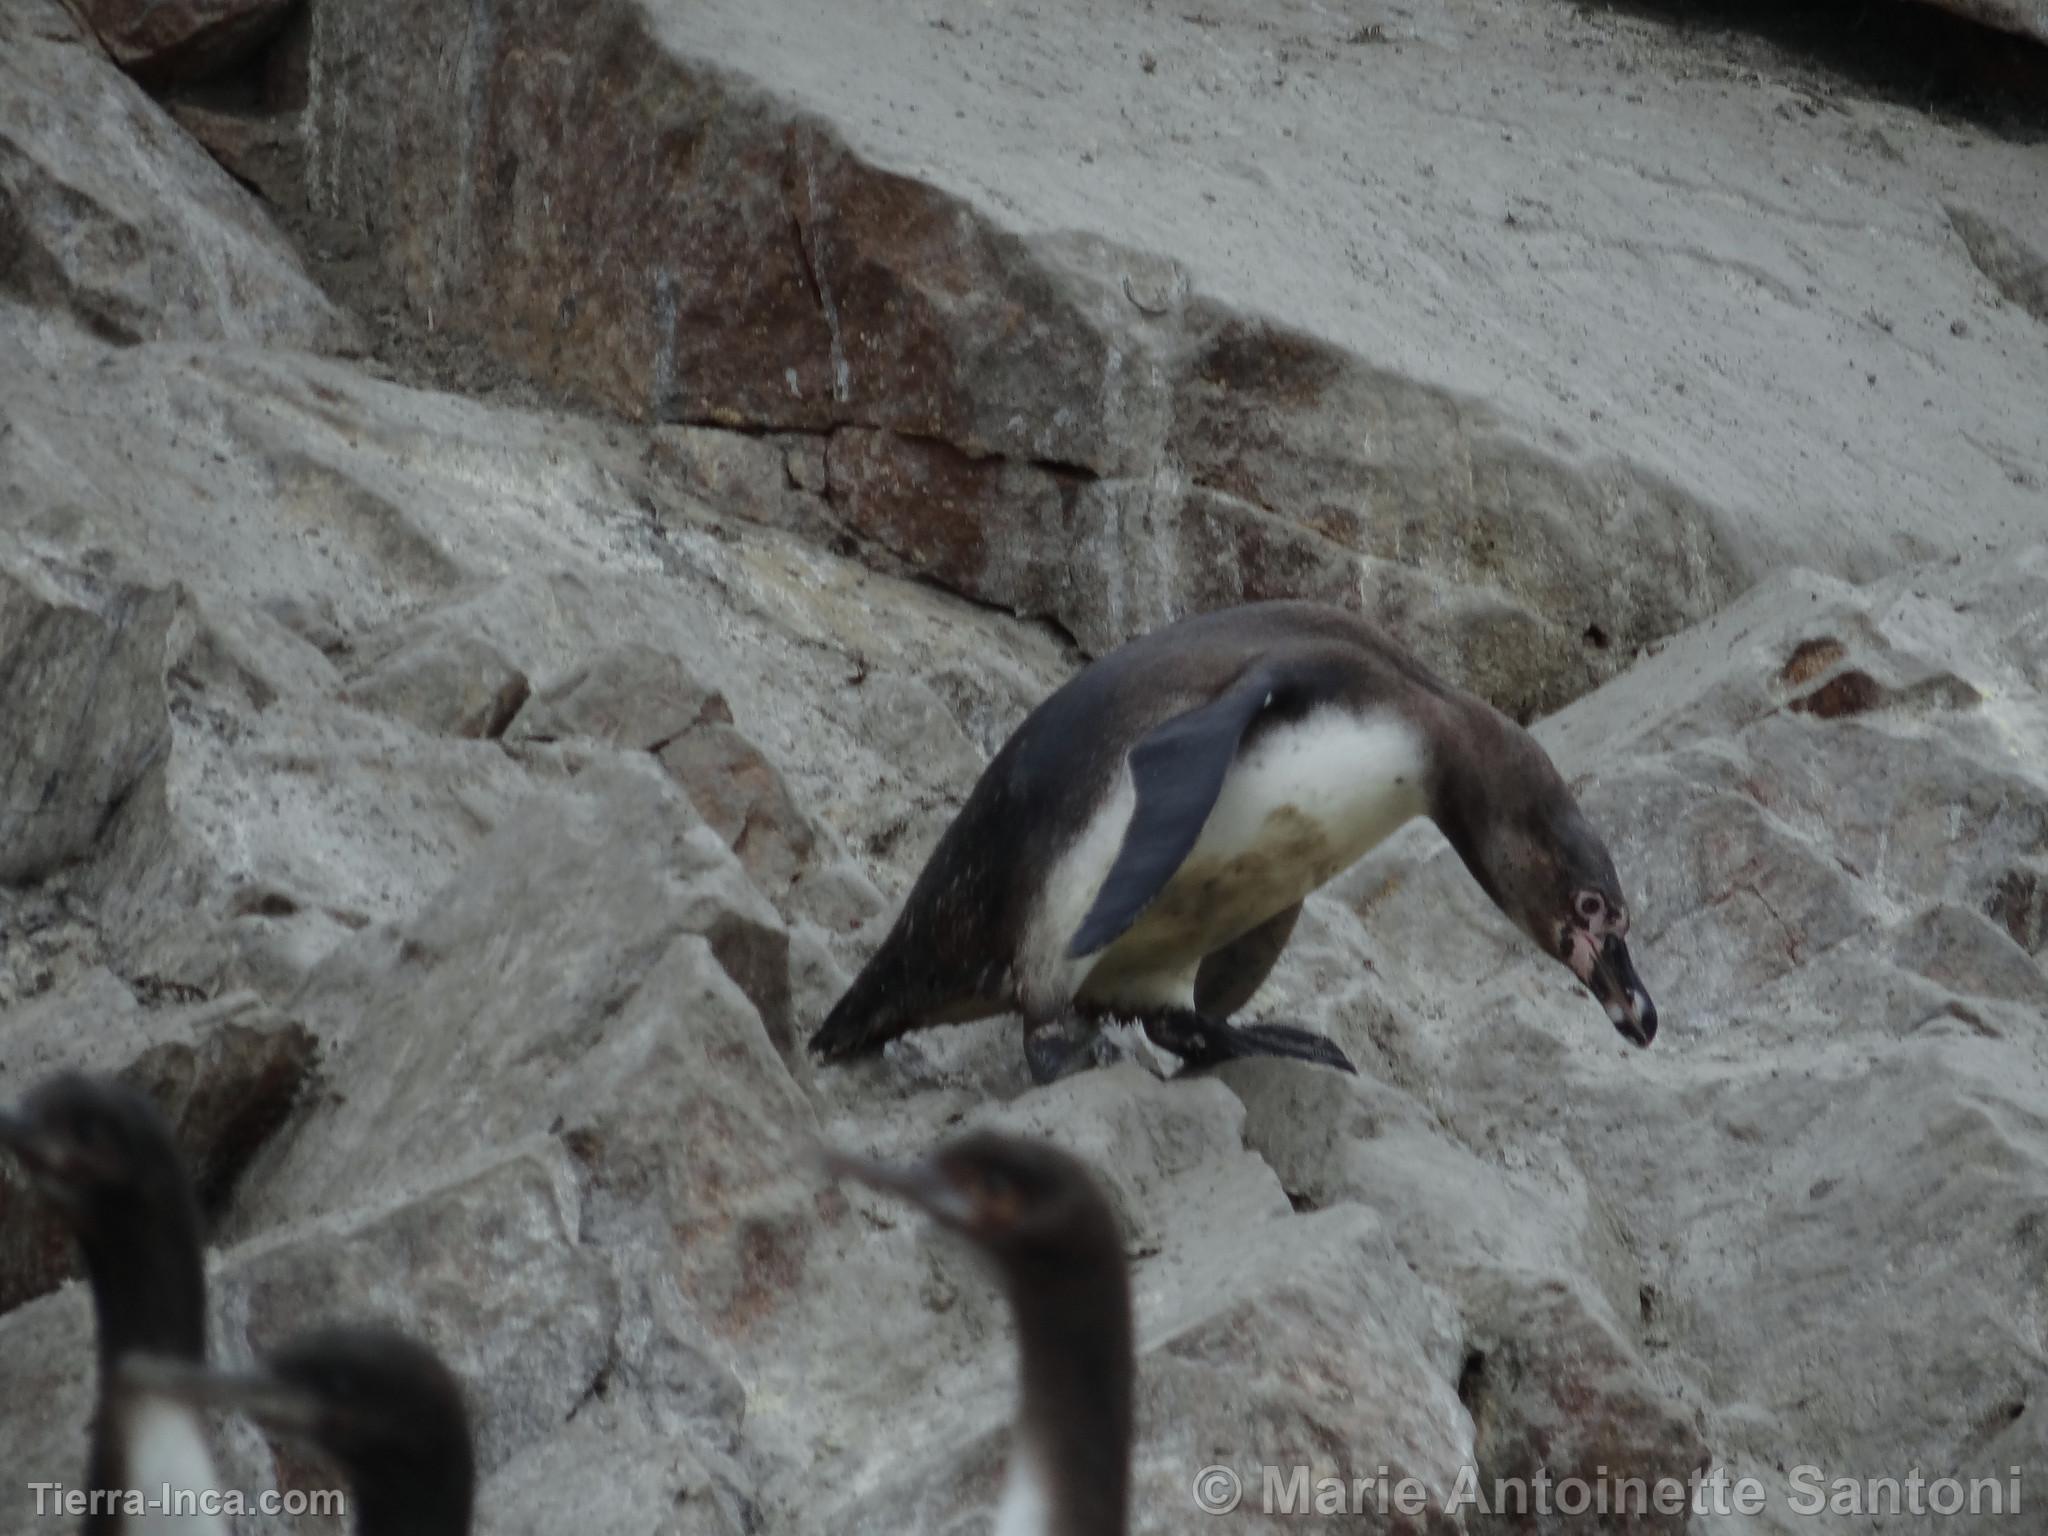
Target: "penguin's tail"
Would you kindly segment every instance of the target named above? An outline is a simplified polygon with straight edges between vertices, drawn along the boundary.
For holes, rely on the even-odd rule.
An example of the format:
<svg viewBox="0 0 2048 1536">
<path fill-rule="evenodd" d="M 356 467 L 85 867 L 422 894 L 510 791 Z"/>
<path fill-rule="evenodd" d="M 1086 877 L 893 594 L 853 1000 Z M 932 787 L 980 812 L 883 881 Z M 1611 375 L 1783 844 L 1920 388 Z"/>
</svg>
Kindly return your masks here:
<svg viewBox="0 0 2048 1536">
<path fill-rule="evenodd" d="M 886 944 L 873 956 L 809 1040 L 809 1050 L 825 1061 L 841 1061 L 879 1051 L 887 1042 L 919 1026 L 924 1021 L 912 1004 L 892 945 Z"/>
</svg>

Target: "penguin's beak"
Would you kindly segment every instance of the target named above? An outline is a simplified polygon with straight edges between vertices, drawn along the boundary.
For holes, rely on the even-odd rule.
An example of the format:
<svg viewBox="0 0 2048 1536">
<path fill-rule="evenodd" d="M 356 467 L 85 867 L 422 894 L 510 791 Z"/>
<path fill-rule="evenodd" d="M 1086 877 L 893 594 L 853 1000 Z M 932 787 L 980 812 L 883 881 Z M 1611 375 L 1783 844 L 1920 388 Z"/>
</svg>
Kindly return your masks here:
<svg viewBox="0 0 2048 1536">
<path fill-rule="evenodd" d="M 1655 1006 L 1635 971 L 1626 944 L 1619 934 L 1607 934 L 1597 950 L 1590 950 L 1590 962 L 1583 971 L 1575 963 L 1573 968 L 1603 1006 L 1619 1034 L 1641 1048 L 1649 1046 L 1656 1035 L 1658 1020 Z"/>
<path fill-rule="evenodd" d="M 901 1167 L 827 1148 L 822 1155 L 827 1171 L 836 1179 L 851 1179 L 914 1204 L 945 1225 L 967 1229 L 979 1213 L 974 1199 L 933 1162 L 921 1162 Z"/>
<path fill-rule="evenodd" d="M 128 1355 L 116 1367 L 116 1384 L 122 1392 L 165 1399 L 200 1409 L 239 1412 L 275 1434 L 303 1438 L 313 1435 L 319 1422 L 320 1404 L 312 1394 L 265 1371 L 235 1372 L 215 1370 L 193 1362 L 149 1355 Z"/>
</svg>

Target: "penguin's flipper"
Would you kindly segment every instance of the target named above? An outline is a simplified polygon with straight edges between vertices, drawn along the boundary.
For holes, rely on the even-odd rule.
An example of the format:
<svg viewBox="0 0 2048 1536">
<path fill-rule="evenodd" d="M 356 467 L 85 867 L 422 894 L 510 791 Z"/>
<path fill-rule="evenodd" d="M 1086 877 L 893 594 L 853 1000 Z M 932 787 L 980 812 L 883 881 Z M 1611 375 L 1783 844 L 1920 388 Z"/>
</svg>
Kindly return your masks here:
<svg viewBox="0 0 2048 1536">
<path fill-rule="evenodd" d="M 1068 955 L 1076 959 L 1098 952 L 1123 934 L 1170 880 L 1198 840 L 1247 729 L 1274 699 L 1281 682 L 1277 669 L 1258 666 L 1209 703 L 1170 718 L 1143 737 L 1128 755 L 1137 800 L 1117 858 L 1068 946 Z"/>
</svg>

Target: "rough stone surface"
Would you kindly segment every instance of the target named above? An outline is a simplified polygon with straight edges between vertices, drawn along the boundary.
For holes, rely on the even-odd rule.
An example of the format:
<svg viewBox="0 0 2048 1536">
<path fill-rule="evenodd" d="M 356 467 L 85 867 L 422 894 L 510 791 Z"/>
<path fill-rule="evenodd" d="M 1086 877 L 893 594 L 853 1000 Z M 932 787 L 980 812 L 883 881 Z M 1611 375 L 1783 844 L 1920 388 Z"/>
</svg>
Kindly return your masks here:
<svg viewBox="0 0 2048 1536">
<path fill-rule="evenodd" d="M 1379 34 L 1315 7 L 1221 6 L 1165 18 L 1084 0 L 1021 13 L 916 15 L 885 3 L 836 6 L 794 54 L 776 7 L 613 2 L 584 8 L 515 4 L 488 27 L 394 3 L 316 12 L 310 37 L 308 201 L 352 229 L 412 303 L 526 374 L 636 417 L 767 434 L 747 455 L 771 458 L 791 434 L 823 438 L 825 474 L 745 475 L 699 436 L 674 440 L 706 484 L 748 478 L 734 510 L 787 527 L 838 526 L 870 560 L 1057 623 L 1093 652 L 1191 607 L 1303 591 L 1370 609 L 1513 710 L 1552 709 L 1787 558 L 1854 575 L 2012 537 L 2036 514 L 2043 445 L 2018 403 L 2048 388 L 2038 347 L 1952 333 L 1985 299 L 1939 238 L 1959 178 L 2036 215 L 2043 192 L 2024 159 L 1867 104 L 1786 133 L 1782 89 L 1723 90 L 1712 70 L 1668 78 L 1655 33 L 1605 11 L 1449 6 Z M 1669 145 L 1731 146 L 1691 180 L 1668 171 Z M 1433 127 L 1475 87 L 1498 107 L 1446 136 Z M 1924 421 L 1912 463 L 1891 460 L 1897 420 Z M 1940 422 L 1959 387 L 1978 401 L 1965 431 Z M 391 133 L 349 133 L 366 109 Z M 1873 232 L 1844 250 L 1832 230 Z"/>
<path fill-rule="evenodd" d="M 168 745 L 169 729 L 164 682 L 170 628 L 179 606 L 176 592 L 125 585 L 67 590 L 45 570 L 30 565 L 18 575 L 0 569 L 0 778 L 0 882 L 32 882 L 89 853 L 111 815 Z"/>
<path fill-rule="evenodd" d="M 1976 265 L 2004 297 L 2043 324 L 2048 326 L 2048 254 L 2002 219 L 1982 211 L 1951 204 L 1947 215 Z"/>
<path fill-rule="evenodd" d="M 138 87 L 115 71 L 65 8 L 54 0 L 6 0 L 0 7 L 0 295 L 65 313 L 112 341 L 201 337 L 345 351 L 359 345 L 358 327 L 320 292 L 265 213 Z"/>
<path fill-rule="evenodd" d="M 1141 1352 L 1134 1530 L 1185 1536 L 1200 1467 L 1245 1477 L 1237 1528 L 1300 1530 L 1263 1506 L 1263 1467 L 1417 1480 L 1424 1511 L 1335 1521 L 1368 1532 L 1804 1532 L 1791 1474 L 1997 1476 L 2048 1465 L 2040 1311 L 2048 1106 L 2048 592 L 2040 328 L 2003 277 L 2039 222 L 2038 152 L 1608 9 L 1452 1 L 1367 19 L 1296 6 L 833 6 L 500 6 L 320 5 L 265 65 L 266 197 L 335 216 L 315 259 L 379 325 L 374 361 L 317 355 L 330 306 L 259 211 L 51 7 L 0 0 L 0 275 L 0 1098 L 67 1064 L 130 1074 L 171 1106 L 212 1208 L 215 1353 L 239 1363 L 317 1315 L 385 1315 L 425 1335 L 463 1372 L 481 1431 L 480 1531 L 952 1533 L 983 1529 L 1001 1481 L 1015 1372 L 1005 1309 L 974 1256 L 883 1198 L 821 1184 L 816 1141 L 901 1157 L 980 1122 L 1055 1138 L 1100 1168 L 1131 1255 Z M 1414 829 L 1308 905 L 1252 1013 L 1328 1032 L 1362 1065 L 1357 1079 L 1266 1061 L 1168 1084 L 1137 1059 L 1031 1090 L 1010 1019 L 906 1038 L 880 1060 L 820 1073 L 800 1052 L 993 749 L 1085 653 L 1181 609 L 1278 591 L 1360 602 L 1513 707 L 1576 701 L 1537 726 L 1615 848 L 1664 1032 L 1649 1053 L 1624 1048 L 1584 993 L 1510 931 L 1432 830 Z M 0 1536 L 40 1532 L 22 1485 L 78 1477 L 89 1388 L 87 1307 L 48 1219 L 0 1178 Z M 1765 1485 L 1764 1516 L 1548 1523 L 1461 1504 L 1466 1477 L 1687 1477 L 1703 1462 Z M 221 1464 L 249 1491 L 322 1475 L 229 1421 Z M 2008 1536 L 2009 1516 L 1884 1524 L 1920 1536 Z"/>
</svg>

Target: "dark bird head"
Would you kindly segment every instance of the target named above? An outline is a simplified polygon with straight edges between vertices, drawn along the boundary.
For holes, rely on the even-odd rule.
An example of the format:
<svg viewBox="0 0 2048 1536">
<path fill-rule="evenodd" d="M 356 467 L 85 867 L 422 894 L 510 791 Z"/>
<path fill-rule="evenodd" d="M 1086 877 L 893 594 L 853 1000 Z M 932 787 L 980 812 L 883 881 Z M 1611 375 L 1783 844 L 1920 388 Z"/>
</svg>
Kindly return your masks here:
<svg viewBox="0 0 2048 1536">
<path fill-rule="evenodd" d="M 123 1364 L 123 1386 L 201 1407 L 241 1412 L 276 1437 L 298 1441 L 318 1450 L 344 1474 L 353 1496 L 356 1530 L 364 1536 L 464 1536 L 470 1525 L 475 1473 L 468 1414 L 460 1384 L 434 1352 L 403 1334 L 380 1326 L 338 1326 L 293 1338 L 253 1373 L 231 1373 L 155 1358 L 137 1358 Z"/>
<path fill-rule="evenodd" d="M 1499 908 L 1543 950 L 1565 964 L 1602 1005 L 1616 1030 L 1632 1043 L 1646 1048 L 1655 1037 L 1658 1021 L 1655 1005 L 1634 969 L 1626 943 L 1630 917 L 1610 855 L 1546 753 L 1534 739 L 1502 718 L 1500 739 L 1489 743 L 1486 772 L 1451 775 L 1441 795 L 1437 819 L 1471 872 Z"/>
<path fill-rule="evenodd" d="M 1121 1237 L 1114 1215 L 1089 1172 L 1078 1160 L 1044 1142 L 980 1131 L 950 1142 L 922 1162 L 899 1168 L 839 1153 L 827 1154 L 832 1171 L 912 1202 L 944 1226 L 965 1235 L 1003 1267 L 1060 1256 L 1112 1254 L 1119 1269 L 1123 1265 Z"/>
<path fill-rule="evenodd" d="M 942 1147 L 923 1162 L 899 1168 L 841 1154 L 827 1154 L 833 1171 L 905 1199 L 972 1241 L 1001 1272 L 1018 1329 L 1023 1385 L 1016 1453 L 1024 1465 L 1012 1471 L 1038 1483 L 1052 1515 L 1047 1527 L 1072 1536 L 1124 1536 L 1127 1526 L 1134 1358 L 1128 1274 L 1120 1226 L 1094 1178 L 1081 1162 L 1046 1143 L 990 1132 L 974 1132 Z"/>
<path fill-rule="evenodd" d="M 0 1150 L 12 1154 L 32 1185 L 54 1205 L 80 1246 L 95 1302 L 103 1371 L 129 1349 L 199 1359 L 204 1355 L 204 1273 L 197 1205 L 167 1122 L 144 1096 L 112 1080 L 67 1072 L 36 1086 L 14 1110 L 0 1110 Z"/>
</svg>

